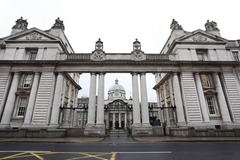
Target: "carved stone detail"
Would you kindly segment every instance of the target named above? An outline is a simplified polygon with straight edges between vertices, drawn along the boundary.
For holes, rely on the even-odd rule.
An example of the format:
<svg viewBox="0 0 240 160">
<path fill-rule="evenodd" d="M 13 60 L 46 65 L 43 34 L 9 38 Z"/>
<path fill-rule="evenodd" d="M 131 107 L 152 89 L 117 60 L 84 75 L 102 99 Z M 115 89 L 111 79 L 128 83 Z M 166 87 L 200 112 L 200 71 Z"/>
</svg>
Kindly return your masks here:
<svg viewBox="0 0 240 160">
<path fill-rule="evenodd" d="M 101 50 L 95 50 L 91 56 L 91 59 L 95 61 L 100 61 L 105 60 L 105 53 Z"/>
<path fill-rule="evenodd" d="M 192 39 L 193 41 L 198 42 L 205 42 L 209 40 L 204 36 L 199 34 L 195 35 L 192 37 Z"/>
<path fill-rule="evenodd" d="M 19 20 L 18 18 L 15 23 L 16 23 L 12 28 L 12 29 L 16 29 L 27 30 L 28 23 L 26 19 L 24 20 L 21 16 Z"/>
<path fill-rule="evenodd" d="M 42 39 L 42 35 L 38 34 L 40 33 L 34 32 L 26 36 L 26 40 L 41 40 Z"/>
<path fill-rule="evenodd" d="M 211 21 L 211 23 L 208 19 L 205 25 L 205 28 L 207 32 L 214 31 L 219 31 L 218 26 L 217 28 L 217 23 L 215 21 Z"/>
<path fill-rule="evenodd" d="M 132 52 L 132 60 L 141 61 L 141 60 L 145 60 L 146 59 L 146 55 L 140 50 L 136 50 Z"/>
<path fill-rule="evenodd" d="M 170 24 L 170 29 L 175 30 L 183 30 L 182 26 L 178 24 L 178 22 L 174 19 L 173 18 L 171 25 Z"/>
<path fill-rule="evenodd" d="M 55 21 L 55 23 L 52 27 L 52 29 L 62 29 L 64 32 L 65 28 L 65 27 L 62 20 L 60 20 L 59 16 Z"/>
</svg>

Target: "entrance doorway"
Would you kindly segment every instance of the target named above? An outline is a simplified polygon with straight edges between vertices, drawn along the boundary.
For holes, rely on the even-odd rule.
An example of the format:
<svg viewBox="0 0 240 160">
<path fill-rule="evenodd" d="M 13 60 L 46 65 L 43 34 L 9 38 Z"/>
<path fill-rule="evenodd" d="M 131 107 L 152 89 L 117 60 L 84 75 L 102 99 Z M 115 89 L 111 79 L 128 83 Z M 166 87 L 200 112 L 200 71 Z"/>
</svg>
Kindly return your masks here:
<svg viewBox="0 0 240 160">
<path fill-rule="evenodd" d="M 110 132 L 118 131 L 120 130 L 124 132 L 128 132 L 131 128 L 132 122 L 132 105 L 119 99 L 120 100 L 114 100 L 114 101 L 110 103 L 105 105 L 105 114 L 106 130 Z"/>
</svg>

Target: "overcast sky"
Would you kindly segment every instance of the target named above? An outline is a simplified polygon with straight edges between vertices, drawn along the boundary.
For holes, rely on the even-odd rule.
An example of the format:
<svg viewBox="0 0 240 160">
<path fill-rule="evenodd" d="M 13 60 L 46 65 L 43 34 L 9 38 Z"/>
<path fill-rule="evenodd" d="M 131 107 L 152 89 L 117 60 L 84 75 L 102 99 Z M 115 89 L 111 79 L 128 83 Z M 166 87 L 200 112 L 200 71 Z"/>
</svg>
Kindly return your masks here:
<svg viewBox="0 0 240 160">
<path fill-rule="evenodd" d="M 104 51 L 107 53 L 130 53 L 132 50 L 132 43 L 137 38 L 141 42 L 142 50 L 146 53 L 159 53 L 171 32 L 170 28 L 170 24 L 173 18 L 187 31 L 193 31 L 199 29 L 205 30 L 204 25 L 208 19 L 217 22 L 222 37 L 231 40 L 240 39 L 239 0 L 197 0 L 115 0 L 28 0 L 1 0 L 0 19 L 0 37 L 4 37 L 9 35 L 12 27 L 18 18 L 22 17 L 28 21 L 28 28 L 35 27 L 44 30 L 50 29 L 54 23 L 57 17 L 64 21 L 65 29 L 65 33 L 73 48 L 76 53 L 91 53 L 94 49 L 95 43 L 100 37 L 104 44 Z M 123 85 L 129 98 L 132 91 L 130 74 L 106 74 L 105 94 L 116 78 L 119 78 L 119 83 Z M 150 73 L 147 78 L 148 84 L 149 101 L 156 101 L 155 91 L 151 90 L 154 85 L 154 77 Z M 82 75 L 80 83 L 83 89 L 79 92 L 79 96 L 88 95 L 89 86 L 87 84 L 89 80 L 89 75 Z"/>
</svg>

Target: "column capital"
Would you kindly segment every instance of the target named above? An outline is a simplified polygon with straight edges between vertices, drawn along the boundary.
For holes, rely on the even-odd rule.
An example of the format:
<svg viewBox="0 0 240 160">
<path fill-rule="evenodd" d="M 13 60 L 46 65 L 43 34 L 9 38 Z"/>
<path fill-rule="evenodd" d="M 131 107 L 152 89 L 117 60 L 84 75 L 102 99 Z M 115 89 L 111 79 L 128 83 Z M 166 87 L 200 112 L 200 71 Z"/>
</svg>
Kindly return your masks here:
<svg viewBox="0 0 240 160">
<path fill-rule="evenodd" d="M 140 75 L 146 75 L 146 72 L 141 72 Z"/>
<path fill-rule="evenodd" d="M 105 72 L 99 72 L 99 75 L 105 75 L 107 73 Z"/>
<path fill-rule="evenodd" d="M 132 74 L 131 72 L 132 76 L 137 75 L 139 74 L 136 72 L 132 72 Z"/>
<path fill-rule="evenodd" d="M 34 74 L 36 75 L 40 75 L 40 72 L 35 72 Z"/>
<path fill-rule="evenodd" d="M 63 75 L 65 73 L 61 72 L 53 72 L 57 75 L 59 75 L 59 74 Z M 36 71 L 35 73 L 37 73 Z"/>
<path fill-rule="evenodd" d="M 21 73 L 19 72 L 14 72 L 13 71 L 14 75 L 19 75 Z"/>
<path fill-rule="evenodd" d="M 94 72 L 89 73 L 92 75 L 96 75 L 96 73 Z"/>
<path fill-rule="evenodd" d="M 199 72 L 196 72 L 193 74 L 198 75 L 199 75 Z"/>
</svg>

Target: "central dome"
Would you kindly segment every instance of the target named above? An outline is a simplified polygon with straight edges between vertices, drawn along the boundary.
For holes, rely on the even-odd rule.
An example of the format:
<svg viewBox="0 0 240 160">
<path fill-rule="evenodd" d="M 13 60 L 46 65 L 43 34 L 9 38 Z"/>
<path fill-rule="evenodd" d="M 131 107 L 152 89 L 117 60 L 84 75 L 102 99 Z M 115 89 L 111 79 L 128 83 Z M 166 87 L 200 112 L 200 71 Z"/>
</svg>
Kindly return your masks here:
<svg viewBox="0 0 240 160">
<path fill-rule="evenodd" d="M 125 91 L 124 87 L 122 85 L 118 84 L 118 80 L 116 78 L 115 82 L 116 83 L 109 88 L 109 92 L 112 91 Z"/>
<path fill-rule="evenodd" d="M 110 87 L 108 91 L 108 99 L 110 100 L 121 99 L 125 99 L 125 90 L 123 86 L 119 84 L 118 85 L 118 81 L 116 78 L 115 83 L 115 84 Z"/>
</svg>

